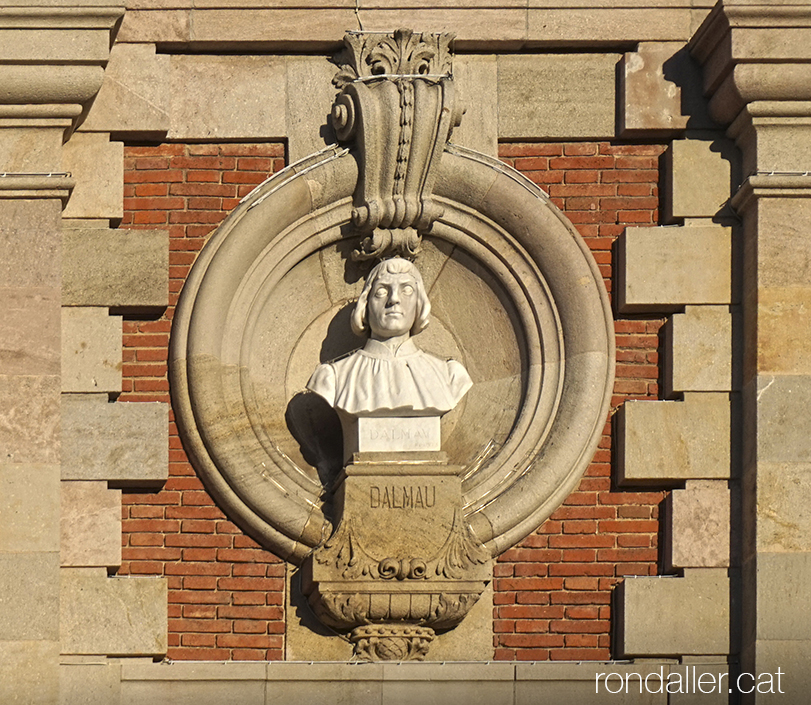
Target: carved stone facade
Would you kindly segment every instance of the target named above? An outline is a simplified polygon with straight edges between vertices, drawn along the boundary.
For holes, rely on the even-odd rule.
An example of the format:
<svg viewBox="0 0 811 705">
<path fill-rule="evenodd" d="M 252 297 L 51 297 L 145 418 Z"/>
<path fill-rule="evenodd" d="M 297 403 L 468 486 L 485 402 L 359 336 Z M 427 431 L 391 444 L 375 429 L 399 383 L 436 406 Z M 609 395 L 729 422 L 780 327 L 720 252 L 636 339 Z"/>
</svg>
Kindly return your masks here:
<svg viewBox="0 0 811 705">
<path fill-rule="evenodd" d="M 477 4 L 12 1 L 0 9 L 0 701 L 25 703 L 590 702 L 598 674 L 783 673 L 780 685 L 729 694 L 732 703 L 805 702 L 811 631 L 808 618 L 808 6 L 783 2 Z M 433 305 L 432 325 L 418 337 L 419 348 L 464 365 L 474 386 L 440 422 L 442 458 L 342 457 L 339 422 L 314 403 L 305 383 L 316 367 L 361 345 L 349 332 L 350 307 L 374 261 L 393 254 L 416 260 Z M 609 574 L 565 572 L 549 558 L 492 562 L 520 541 L 520 551 L 641 552 Z M 489 646 L 516 642 L 536 623 L 557 621 L 603 657 L 631 663 L 586 663 L 567 647 L 557 653 Z M 614 317 L 626 336 L 656 336 L 644 364 L 661 367 L 643 391 L 624 375 L 612 390 Z M 612 605 L 588 603 L 606 641 L 589 642 L 572 602 L 558 617 L 552 580 L 572 581 L 564 587 L 598 596 L 613 590 Z M 188 249 L 167 255 L 188 205 L 175 199 L 219 199 L 216 233 L 186 233 Z M 634 225 L 621 200 L 661 175 L 661 210 Z M 352 664 L 182 663 L 203 642 L 212 661 L 262 658 L 383 661 L 359 667 Z M 241 166 L 252 145 L 284 145 L 287 166 Z M 646 522 L 664 544 L 616 543 L 623 522 Z M 622 152 L 638 145 L 666 148 L 647 167 Z M 187 452 L 206 488 L 190 470 L 167 481 L 167 468 Z M 176 151 L 164 166 L 143 167 L 155 145 Z M 607 239 L 596 264 L 577 232 Z M 613 165 L 634 175 L 612 191 L 606 149 Z M 607 470 L 582 476 L 596 450 Z M 612 497 L 645 496 L 645 504 L 610 505 Z M 165 358 L 148 357 L 172 337 L 167 377 Z M 666 705 L 676 695 L 648 694 L 638 700 Z M 171 324 L 182 277 L 199 250 Z M 231 181 L 220 175 L 239 146 Z M 250 611 L 266 615 L 260 640 Z M 435 517 L 414 533 L 416 512 Z M 555 207 L 582 198 L 566 211 L 577 229 Z M 127 335 L 157 346 L 127 347 Z M 286 584 L 276 556 L 292 565 Z M 611 282 L 613 315 L 601 288 Z M 312 447 L 314 429 L 331 429 Z"/>
<path fill-rule="evenodd" d="M 329 147 L 273 177 L 249 195 L 210 241 L 190 273 L 174 320 L 170 364 L 175 410 L 190 459 L 229 515 L 267 547 L 304 568 L 303 587 L 316 614 L 328 625 L 343 632 L 379 623 L 396 632 L 399 624 L 423 627 L 415 639 L 426 642 L 426 628 L 447 629 L 458 624 L 488 584 L 490 560 L 532 531 L 551 514 L 579 480 L 596 447 L 612 389 L 614 357 L 610 310 L 600 274 L 578 234 L 537 187 L 489 157 L 447 143 L 454 117 L 449 35 L 428 36 L 401 29 L 391 35 L 347 35 L 350 60 L 338 73 L 339 92 L 331 114 L 338 138 L 352 148 Z M 363 279 L 360 266 L 339 263 L 349 247 L 356 262 L 402 254 L 415 257 L 430 241 L 417 263 L 425 273 L 415 290 L 431 292 L 441 281 L 462 301 L 470 287 L 487 287 L 489 304 L 476 307 L 477 322 L 451 319 L 434 310 L 435 326 L 454 333 L 453 342 L 433 339 L 434 353 L 457 358 L 473 371 L 473 381 L 454 419 L 446 418 L 442 447 L 451 457 L 409 450 L 368 453 L 351 438 L 366 417 L 389 417 L 394 429 L 427 413 L 413 403 L 387 412 L 335 402 L 344 430 L 344 454 L 327 461 L 333 475 L 324 480 L 306 462 L 309 447 L 321 442 L 328 426 L 312 423 L 293 440 L 280 422 L 319 402 L 306 395 L 281 397 L 273 368 L 287 376 L 307 359 L 317 371 L 308 385 L 330 400 L 337 370 L 363 363 L 369 347 L 336 364 L 324 365 L 354 345 L 334 329 Z M 291 286 L 316 286 L 325 260 L 333 262 L 331 274 L 353 285 L 344 297 L 333 297 L 327 312 L 318 302 L 298 300 L 296 321 L 282 320 L 278 311 Z M 347 372 L 363 386 L 352 395 L 373 397 L 407 382 L 386 374 L 377 358 L 374 373 Z M 410 506 L 395 519 L 396 504 L 369 502 L 389 487 L 408 496 Z M 513 329 L 486 352 L 475 344 L 483 318 L 492 332 Z M 414 361 L 409 368 L 417 385 L 434 385 L 416 396 L 438 394 L 437 381 Z M 511 352 L 508 375 L 481 356 L 499 346 Z M 502 436 L 489 434 L 494 408 L 487 400 L 502 401 Z M 453 404 L 434 410 L 434 417 L 454 407 L 470 383 L 463 366 L 453 374 L 467 378 Z M 465 262 L 484 271 L 478 276 L 440 268 Z M 299 443 L 304 463 L 294 461 L 289 441 Z M 424 489 L 427 498 L 420 512 L 412 495 Z M 358 301 L 366 311 L 367 284 Z M 364 638 L 355 653 L 370 653 Z M 347 445 L 362 451 L 350 458 Z"/>
</svg>

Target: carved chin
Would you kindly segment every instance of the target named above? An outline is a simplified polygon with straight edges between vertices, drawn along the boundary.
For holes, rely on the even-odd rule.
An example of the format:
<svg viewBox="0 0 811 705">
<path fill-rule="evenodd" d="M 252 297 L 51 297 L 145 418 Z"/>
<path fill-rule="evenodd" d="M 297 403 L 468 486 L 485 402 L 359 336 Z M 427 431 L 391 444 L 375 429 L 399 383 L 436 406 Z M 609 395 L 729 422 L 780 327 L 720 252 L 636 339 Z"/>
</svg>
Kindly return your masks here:
<svg viewBox="0 0 811 705">
<path fill-rule="evenodd" d="M 376 324 L 370 327 L 373 334 L 380 338 L 384 339 L 393 337 L 403 335 L 409 332 L 413 324 L 409 325 L 407 321 L 400 315 Z"/>
</svg>

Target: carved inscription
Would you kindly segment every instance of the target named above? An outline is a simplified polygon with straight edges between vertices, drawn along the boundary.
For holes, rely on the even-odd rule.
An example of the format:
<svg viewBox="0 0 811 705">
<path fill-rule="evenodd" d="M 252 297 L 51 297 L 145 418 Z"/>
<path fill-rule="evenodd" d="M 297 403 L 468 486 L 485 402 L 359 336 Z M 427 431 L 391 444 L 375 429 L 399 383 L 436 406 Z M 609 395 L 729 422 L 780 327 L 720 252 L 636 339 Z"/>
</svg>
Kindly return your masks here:
<svg viewBox="0 0 811 705">
<path fill-rule="evenodd" d="M 385 486 L 370 486 L 370 507 L 374 509 L 426 509 L 434 507 L 436 503 L 436 487 L 427 485 L 389 485 Z"/>
<path fill-rule="evenodd" d="M 377 440 L 388 441 L 423 440 L 428 441 L 432 435 L 427 429 L 413 428 L 405 428 L 393 425 L 387 428 L 386 427 L 369 429 L 369 439 L 373 441 L 379 441 Z"/>
<path fill-rule="evenodd" d="M 416 417 L 358 417 L 358 442 L 360 451 L 392 452 L 409 451 L 437 451 L 441 449 L 439 415 Z"/>
</svg>

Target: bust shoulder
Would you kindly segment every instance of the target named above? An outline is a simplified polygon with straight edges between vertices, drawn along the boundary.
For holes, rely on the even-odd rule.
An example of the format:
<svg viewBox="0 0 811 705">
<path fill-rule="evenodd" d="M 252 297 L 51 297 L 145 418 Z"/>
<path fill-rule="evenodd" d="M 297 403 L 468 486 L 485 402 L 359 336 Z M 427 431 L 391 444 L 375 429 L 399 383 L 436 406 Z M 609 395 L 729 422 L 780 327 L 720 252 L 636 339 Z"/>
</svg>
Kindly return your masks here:
<svg viewBox="0 0 811 705">
<path fill-rule="evenodd" d="M 336 398 L 337 376 L 333 363 L 323 363 L 316 368 L 306 385 L 307 389 L 318 394 L 326 400 L 331 406 L 335 406 Z"/>
</svg>

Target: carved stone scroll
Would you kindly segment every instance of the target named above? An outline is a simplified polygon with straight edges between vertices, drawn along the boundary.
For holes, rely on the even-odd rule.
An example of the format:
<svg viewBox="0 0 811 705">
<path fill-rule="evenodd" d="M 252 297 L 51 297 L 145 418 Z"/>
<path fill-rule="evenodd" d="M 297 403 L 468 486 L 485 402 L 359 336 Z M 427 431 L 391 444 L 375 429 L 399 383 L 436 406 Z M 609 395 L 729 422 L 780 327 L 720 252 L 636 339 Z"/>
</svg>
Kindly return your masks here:
<svg viewBox="0 0 811 705">
<path fill-rule="evenodd" d="M 351 221 L 365 237 L 355 254 L 356 259 L 371 259 L 397 255 L 412 258 L 419 252 L 421 236 L 444 211 L 432 196 L 438 164 L 451 130 L 461 122 L 461 111 L 455 102 L 449 48 L 453 34 L 419 34 L 401 28 L 392 35 L 348 33 L 345 38 L 346 49 L 340 71 L 333 82 L 341 89 L 333 107 L 331 119 L 340 143 L 354 143 L 361 164 Z"/>
</svg>

